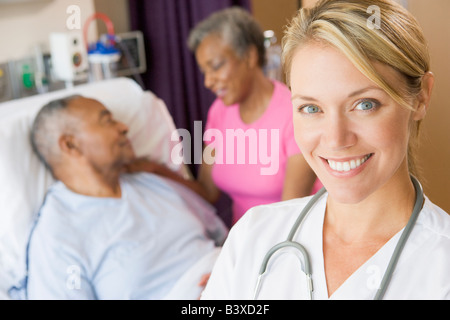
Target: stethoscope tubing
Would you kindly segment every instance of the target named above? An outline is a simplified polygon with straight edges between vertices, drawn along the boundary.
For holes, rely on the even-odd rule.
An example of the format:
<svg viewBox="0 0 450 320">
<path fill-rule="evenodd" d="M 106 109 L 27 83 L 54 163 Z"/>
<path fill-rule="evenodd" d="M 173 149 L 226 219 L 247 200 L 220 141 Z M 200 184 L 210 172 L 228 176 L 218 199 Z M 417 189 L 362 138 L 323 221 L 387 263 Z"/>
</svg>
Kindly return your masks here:
<svg viewBox="0 0 450 320">
<path fill-rule="evenodd" d="M 294 223 L 286 240 L 273 246 L 265 255 L 261 264 L 254 292 L 253 300 L 256 300 L 260 291 L 263 277 L 266 272 L 269 261 L 274 254 L 279 250 L 288 247 L 293 247 L 299 251 L 303 257 L 304 272 L 307 278 L 308 290 L 309 297 L 312 301 L 314 288 L 312 278 L 312 270 L 309 255 L 307 251 L 302 245 L 297 242 L 293 241 L 293 239 L 305 217 L 323 194 L 326 193 L 326 189 L 323 187 L 311 198 L 302 210 Z M 411 179 L 415 188 L 416 196 L 415 204 L 410 218 L 401 235 L 392 255 L 387 268 L 384 274 L 379 287 L 374 298 L 376 300 L 382 300 L 392 277 L 393 273 L 402 251 L 421 211 L 424 201 L 424 196 L 422 186 L 415 177 L 411 175 Z"/>
<path fill-rule="evenodd" d="M 410 218 L 396 246 L 392 255 L 389 263 L 379 287 L 375 296 L 374 300 L 382 300 L 392 277 L 395 268 L 399 259 L 401 253 L 410 235 L 419 215 L 423 207 L 424 199 L 423 189 L 419 181 L 415 177 L 411 176 L 412 181 L 416 192 L 416 199 L 414 207 Z"/>
</svg>

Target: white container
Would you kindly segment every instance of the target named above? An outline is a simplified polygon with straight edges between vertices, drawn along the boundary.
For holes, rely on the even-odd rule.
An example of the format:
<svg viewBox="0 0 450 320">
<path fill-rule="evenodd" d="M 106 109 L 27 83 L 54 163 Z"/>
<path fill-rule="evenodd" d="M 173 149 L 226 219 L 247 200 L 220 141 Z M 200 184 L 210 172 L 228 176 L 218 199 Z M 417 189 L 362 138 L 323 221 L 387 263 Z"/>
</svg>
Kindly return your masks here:
<svg viewBox="0 0 450 320">
<path fill-rule="evenodd" d="M 120 59 L 121 55 L 118 53 L 92 53 L 88 54 L 89 68 L 89 81 L 96 81 L 113 78 L 117 76 L 117 64 Z"/>
</svg>

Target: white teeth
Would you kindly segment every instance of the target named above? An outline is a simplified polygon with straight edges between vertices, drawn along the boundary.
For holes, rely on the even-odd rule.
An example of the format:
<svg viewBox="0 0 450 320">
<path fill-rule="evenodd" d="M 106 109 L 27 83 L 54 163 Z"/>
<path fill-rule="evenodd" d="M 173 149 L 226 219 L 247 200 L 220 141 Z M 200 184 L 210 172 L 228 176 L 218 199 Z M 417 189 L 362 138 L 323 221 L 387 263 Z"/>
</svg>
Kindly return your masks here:
<svg viewBox="0 0 450 320">
<path fill-rule="evenodd" d="M 345 162 L 344 161 L 343 166 L 344 171 L 350 171 L 350 164 L 349 162 Z"/>
<path fill-rule="evenodd" d="M 366 156 L 360 159 L 353 160 L 345 162 L 339 162 L 331 160 L 327 160 L 328 163 L 331 168 L 332 169 L 336 171 L 342 172 L 346 172 L 357 168 L 365 162 L 372 155 L 366 155 Z"/>
</svg>

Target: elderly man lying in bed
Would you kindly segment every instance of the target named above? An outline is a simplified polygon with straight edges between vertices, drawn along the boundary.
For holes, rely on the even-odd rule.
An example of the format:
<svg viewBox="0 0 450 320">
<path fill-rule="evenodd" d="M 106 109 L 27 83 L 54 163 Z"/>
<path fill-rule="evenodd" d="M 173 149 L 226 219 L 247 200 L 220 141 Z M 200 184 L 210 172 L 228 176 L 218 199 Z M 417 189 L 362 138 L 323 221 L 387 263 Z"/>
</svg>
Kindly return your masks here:
<svg viewBox="0 0 450 320">
<path fill-rule="evenodd" d="M 53 101 L 43 107 L 36 117 L 32 130 L 32 140 L 33 148 L 58 181 L 49 190 L 30 238 L 28 249 L 28 277 L 26 283 L 28 299 L 194 299 L 198 297 L 202 289 L 198 284 L 202 275 L 210 272 L 218 251 L 217 244 L 224 240 L 227 230 L 208 204 L 196 194 L 176 183 L 150 173 L 124 173 L 122 168 L 136 160 L 133 149 L 127 137 L 127 126 L 113 118 L 112 114 L 98 101 L 78 96 L 73 96 Z M 218 235 L 218 239 L 213 240 L 213 234 Z"/>
</svg>

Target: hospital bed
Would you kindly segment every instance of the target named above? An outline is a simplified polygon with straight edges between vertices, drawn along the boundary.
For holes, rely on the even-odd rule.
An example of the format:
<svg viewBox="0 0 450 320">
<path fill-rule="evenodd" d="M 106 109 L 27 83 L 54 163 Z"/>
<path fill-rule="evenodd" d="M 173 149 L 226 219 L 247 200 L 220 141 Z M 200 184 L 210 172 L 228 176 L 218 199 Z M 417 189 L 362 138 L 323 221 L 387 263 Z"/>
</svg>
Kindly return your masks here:
<svg viewBox="0 0 450 320">
<path fill-rule="evenodd" d="M 114 117 L 128 125 L 129 129 L 128 135 L 132 143 L 137 157 L 148 157 L 153 160 L 164 163 L 170 168 L 188 178 L 189 174 L 187 167 L 182 164 L 175 164 L 171 159 L 171 151 L 173 146 L 179 142 L 171 136 L 176 133 L 174 123 L 163 101 L 150 92 L 142 90 L 133 80 L 126 78 L 119 78 L 77 86 L 71 88 L 7 102 L 0 104 L 0 261 L 0 299 L 8 299 L 7 290 L 23 276 L 25 269 L 25 250 L 32 221 L 41 204 L 47 189 L 54 181 L 51 175 L 40 162 L 33 152 L 29 140 L 29 134 L 32 122 L 39 109 L 46 103 L 54 99 L 74 94 L 79 94 L 99 100 L 112 112 Z"/>
</svg>

